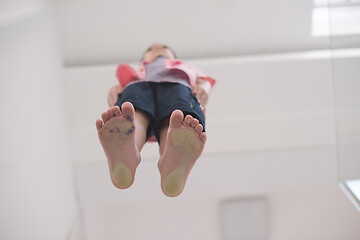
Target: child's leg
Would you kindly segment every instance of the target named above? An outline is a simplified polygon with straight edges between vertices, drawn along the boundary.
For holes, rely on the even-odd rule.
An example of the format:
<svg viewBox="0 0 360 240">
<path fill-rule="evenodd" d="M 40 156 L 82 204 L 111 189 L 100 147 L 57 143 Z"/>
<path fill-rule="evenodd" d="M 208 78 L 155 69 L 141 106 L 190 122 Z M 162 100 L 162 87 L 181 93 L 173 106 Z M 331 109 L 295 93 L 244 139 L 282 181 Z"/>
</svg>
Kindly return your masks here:
<svg viewBox="0 0 360 240">
<path fill-rule="evenodd" d="M 164 194 L 170 197 L 178 196 L 183 190 L 188 176 L 197 159 L 199 158 L 204 148 L 206 140 L 206 134 L 203 130 L 203 127 L 198 120 L 189 115 L 184 118 L 183 113 L 179 110 L 175 110 L 172 114 L 169 121 L 163 122 L 159 129 L 160 145 L 160 158 L 158 166 L 161 174 L 161 187 Z"/>
<path fill-rule="evenodd" d="M 171 118 L 166 118 L 160 123 L 159 130 L 159 151 L 160 157 L 162 156 L 166 145 L 167 140 L 167 136 L 169 127 L 169 119 Z"/>
<path fill-rule="evenodd" d="M 135 112 L 133 105 L 126 101 L 120 108 L 116 106 L 109 109 L 101 115 L 102 120 L 98 119 L 96 122 L 96 126 L 98 131 L 98 135 L 108 161 L 111 179 L 114 185 L 119 188 L 124 189 L 130 187 L 133 182 L 136 169 L 140 161 L 140 152 L 146 140 L 146 133 L 150 120 L 146 113 L 139 111 Z"/>
<path fill-rule="evenodd" d="M 146 142 L 147 134 L 147 130 L 150 123 L 150 118 L 148 114 L 140 110 L 136 110 L 135 113 L 135 129 L 136 127 L 135 134 L 135 138 L 136 146 L 140 152 Z"/>
</svg>

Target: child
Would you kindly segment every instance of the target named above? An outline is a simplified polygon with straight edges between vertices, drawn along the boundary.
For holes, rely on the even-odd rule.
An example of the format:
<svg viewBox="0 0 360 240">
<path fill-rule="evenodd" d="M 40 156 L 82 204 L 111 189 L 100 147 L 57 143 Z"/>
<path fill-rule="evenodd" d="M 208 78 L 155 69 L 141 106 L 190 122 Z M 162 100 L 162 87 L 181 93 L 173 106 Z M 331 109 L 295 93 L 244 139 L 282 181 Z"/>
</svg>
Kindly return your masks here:
<svg viewBox="0 0 360 240">
<path fill-rule="evenodd" d="M 146 141 L 154 135 L 159 143 L 160 158 L 158 164 L 161 177 L 161 187 L 164 194 L 170 197 L 176 197 L 183 191 L 187 178 L 196 161 L 202 153 L 207 137 L 204 130 L 205 118 L 203 111 L 207 103 L 210 91 L 216 80 L 206 76 L 198 69 L 177 59 L 173 51 L 165 45 L 153 44 L 144 53 L 139 72 L 124 64 L 119 65 L 116 73 L 119 83 L 110 89 L 108 97 L 109 109 L 101 115 L 102 120 L 98 119 L 96 123 L 99 138 L 107 158 L 112 182 L 117 188 L 124 189 L 130 187 L 133 183 L 136 169 L 141 159 L 140 152 Z"/>
</svg>

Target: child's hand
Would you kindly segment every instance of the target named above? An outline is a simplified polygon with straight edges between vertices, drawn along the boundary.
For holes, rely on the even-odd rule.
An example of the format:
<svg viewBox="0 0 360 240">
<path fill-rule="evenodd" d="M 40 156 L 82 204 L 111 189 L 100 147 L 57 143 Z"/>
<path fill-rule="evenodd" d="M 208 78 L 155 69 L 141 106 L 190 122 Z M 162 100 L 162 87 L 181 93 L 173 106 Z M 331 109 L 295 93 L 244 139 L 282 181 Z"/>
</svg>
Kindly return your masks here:
<svg viewBox="0 0 360 240">
<path fill-rule="evenodd" d="M 205 80 L 201 79 L 197 79 L 196 83 L 197 83 L 196 85 L 192 86 L 191 91 L 196 97 L 200 104 L 202 108 L 205 108 L 206 104 L 207 105 L 210 92 L 211 88 L 211 86 L 209 82 Z"/>
<path fill-rule="evenodd" d="M 205 107 L 208 101 L 208 94 L 201 86 L 197 85 L 196 85 L 191 88 L 192 93 L 195 95 L 199 103 L 202 107 Z"/>
<path fill-rule="evenodd" d="M 115 106 L 116 103 L 118 98 L 118 94 L 122 93 L 123 92 L 123 88 L 119 85 L 116 85 L 111 88 L 110 89 L 108 95 L 108 99 L 107 97 L 109 107 L 111 107 Z"/>
</svg>

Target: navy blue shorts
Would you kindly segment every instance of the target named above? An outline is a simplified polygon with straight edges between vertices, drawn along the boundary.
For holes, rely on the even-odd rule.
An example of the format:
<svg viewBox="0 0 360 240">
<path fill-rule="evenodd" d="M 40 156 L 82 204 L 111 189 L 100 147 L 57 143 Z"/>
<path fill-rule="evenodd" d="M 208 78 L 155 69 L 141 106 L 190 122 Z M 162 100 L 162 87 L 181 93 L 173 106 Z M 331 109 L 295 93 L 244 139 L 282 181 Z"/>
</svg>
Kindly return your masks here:
<svg viewBox="0 0 360 240">
<path fill-rule="evenodd" d="M 122 94 L 118 94 L 118 99 L 116 105 L 120 107 L 125 102 L 131 102 L 136 110 L 141 110 L 147 113 L 151 118 L 148 130 L 147 131 L 147 139 L 154 135 L 155 135 L 159 143 L 158 127 L 162 120 L 169 117 L 174 110 L 179 109 L 186 115 L 190 115 L 199 120 L 199 121 L 203 126 L 205 132 L 205 116 L 196 97 L 192 94 L 190 88 L 178 83 L 162 82 L 137 82 L 126 87 Z"/>
</svg>

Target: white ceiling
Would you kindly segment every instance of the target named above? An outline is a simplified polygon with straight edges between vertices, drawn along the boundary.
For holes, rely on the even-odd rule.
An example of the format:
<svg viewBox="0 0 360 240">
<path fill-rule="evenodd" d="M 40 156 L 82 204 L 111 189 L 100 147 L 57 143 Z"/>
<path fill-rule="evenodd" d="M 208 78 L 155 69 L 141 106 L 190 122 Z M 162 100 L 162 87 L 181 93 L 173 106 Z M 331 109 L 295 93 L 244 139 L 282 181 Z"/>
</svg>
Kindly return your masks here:
<svg viewBox="0 0 360 240">
<path fill-rule="evenodd" d="M 312 26 L 312 11 L 314 7 L 314 0 L 255 0 L 251 1 L 241 0 L 186 0 L 182 1 L 156 0 L 147 1 L 143 0 L 110 0 L 106 1 L 94 0 L 65 0 L 59 2 L 59 21 L 61 33 L 65 66 L 96 64 L 103 64 L 138 61 L 146 47 L 153 42 L 163 42 L 172 47 L 180 58 L 186 59 L 219 57 L 281 52 L 286 52 L 329 48 L 329 38 L 325 36 L 319 37 L 313 37 L 311 32 Z"/>
</svg>

